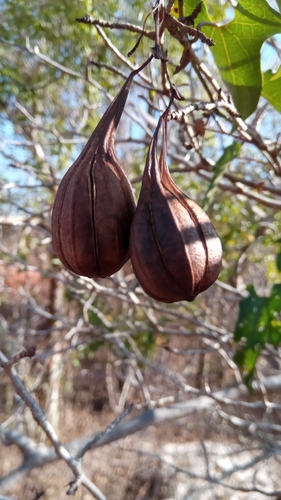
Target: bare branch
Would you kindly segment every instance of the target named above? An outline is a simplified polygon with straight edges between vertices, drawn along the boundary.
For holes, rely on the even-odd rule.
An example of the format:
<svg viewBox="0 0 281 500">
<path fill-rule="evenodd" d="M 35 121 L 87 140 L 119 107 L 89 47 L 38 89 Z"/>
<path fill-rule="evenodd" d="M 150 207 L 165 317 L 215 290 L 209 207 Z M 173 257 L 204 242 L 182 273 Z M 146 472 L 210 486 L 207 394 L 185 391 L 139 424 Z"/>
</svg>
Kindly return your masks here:
<svg viewBox="0 0 281 500">
<path fill-rule="evenodd" d="M 130 32 L 141 34 L 149 38 L 154 41 L 155 39 L 155 31 L 149 31 L 145 30 L 141 27 L 129 23 L 115 22 L 111 22 L 99 19 L 95 19 L 87 13 L 84 17 L 79 18 L 75 19 L 80 23 L 83 23 L 101 27 L 104 28 L 117 29 L 122 30 L 126 30 Z"/>
<path fill-rule="evenodd" d="M 185 24 L 172 16 L 167 12 L 165 12 L 164 23 L 170 34 L 170 35 L 179 40 L 181 44 L 185 45 L 187 39 L 186 35 L 194 36 L 195 40 L 200 39 L 201 42 L 206 44 L 209 46 L 213 46 L 215 45 L 214 41 L 198 29 L 192 27 Z"/>
<path fill-rule="evenodd" d="M 14 500 L 14 499 L 10 497 L 4 496 L 0 494 L 0 500 Z"/>
<path fill-rule="evenodd" d="M 0 364 L 11 380 L 17 393 L 30 409 L 34 419 L 45 432 L 51 441 L 58 456 L 64 460 L 74 473 L 75 477 L 75 482 L 83 484 L 98 500 L 106 500 L 105 496 L 100 491 L 85 475 L 82 470 L 80 461 L 73 458 L 64 446 L 60 442 L 53 428 L 47 419 L 45 415 L 35 400 L 31 395 L 22 382 L 16 372 L 2 352 L 0 350 Z"/>
<path fill-rule="evenodd" d="M 96 444 L 105 436 L 115 429 L 124 418 L 133 410 L 134 406 L 132 403 L 128 408 L 111 423 L 104 430 L 97 434 L 91 439 L 89 439 L 87 443 L 77 455 L 77 459 L 81 459 L 85 454 L 86 452 L 95 447 Z"/>
<path fill-rule="evenodd" d="M 12 357 L 7 363 L 10 367 L 15 364 L 19 362 L 22 359 L 28 357 L 33 357 L 36 353 L 37 348 L 36 345 L 33 345 L 29 347 L 25 349 L 24 349 L 19 353 Z"/>
<path fill-rule="evenodd" d="M 124 63 L 133 71 L 137 69 L 128 59 L 123 56 L 116 46 L 112 43 L 103 30 L 103 29 L 98 26 L 96 26 L 96 28 L 98 32 L 105 42 L 106 44 L 117 57 Z M 149 78 L 141 71 L 137 75 L 147 83 L 151 85 L 153 85 L 153 84 Z"/>
<path fill-rule="evenodd" d="M 219 403 L 227 406 L 232 405 L 239 407 L 242 405 L 249 408 L 260 408 L 264 406 L 262 402 L 247 402 L 239 399 L 243 394 L 248 393 L 244 385 L 238 385 L 238 386 L 203 395 L 184 401 L 175 404 L 168 408 L 162 408 L 148 409 L 143 413 L 132 419 L 119 425 L 120 420 L 132 409 L 130 408 L 123 414 L 116 419 L 106 430 L 93 435 L 72 441 L 66 444 L 64 448 L 65 452 L 71 456 L 80 457 L 90 449 L 95 449 L 119 440 L 146 428 L 152 425 L 160 425 L 166 422 L 185 417 L 193 413 L 209 409 L 215 406 Z M 54 461 L 59 457 L 65 460 L 64 457 L 52 448 L 41 445 L 39 449 L 32 440 L 23 436 L 19 432 L 0 427 L 1 433 L 6 442 L 10 442 L 20 446 L 27 459 L 22 466 L 5 478 L 0 479 L 0 486 L 7 485 L 13 478 L 13 474 L 24 473 L 35 468 Z M 241 423 L 242 427 L 252 428 L 253 432 L 257 424 L 259 428 L 269 429 L 273 432 L 280 432 L 280 425 L 271 424 L 258 424 L 249 420 L 245 421 L 221 411 L 223 418 L 228 418 L 236 425 Z M 264 378 L 263 382 L 265 386 L 272 383 Z M 279 383 L 281 388 L 281 378 L 279 375 Z M 82 484 L 86 486 L 82 479 Z"/>
</svg>

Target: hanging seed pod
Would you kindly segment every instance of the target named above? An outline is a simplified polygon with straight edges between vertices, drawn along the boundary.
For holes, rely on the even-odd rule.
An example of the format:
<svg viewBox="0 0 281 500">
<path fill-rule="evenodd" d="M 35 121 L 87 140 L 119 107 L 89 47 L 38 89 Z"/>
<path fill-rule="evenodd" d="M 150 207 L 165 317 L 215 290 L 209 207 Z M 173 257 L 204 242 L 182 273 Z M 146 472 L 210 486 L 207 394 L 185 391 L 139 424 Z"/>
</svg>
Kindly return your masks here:
<svg viewBox="0 0 281 500">
<path fill-rule="evenodd" d="M 144 171 L 140 195 L 131 228 L 130 241 L 130 255 L 135 274 L 144 291 L 151 297 L 162 302 L 170 303 L 182 300 L 192 301 L 197 295 L 211 286 L 218 277 L 221 267 L 222 251 L 220 241 L 214 228 L 205 212 L 176 186 L 172 179 L 166 164 L 167 125 L 166 112 L 160 119 L 150 146 Z M 164 123 L 162 150 L 159 159 L 157 153 L 158 133 Z"/>
<path fill-rule="evenodd" d="M 52 219 L 52 233 L 54 249 L 63 264 L 70 270 L 77 274 L 89 277 L 104 277 L 109 276 L 118 271 L 129 258 L 129 238 L 130 228 L 136 204 L 131 184 L 116 156 L 114 146 L 115 133 L 123 111 L 132 81 L 135 75 L 151 61 L 152 55 L 141 67 L 131 73 L 120 91 L 103 116 L 80 155 L 65 175 L 61 182 L 57 192 L 53 208 Z"/>
</svg>

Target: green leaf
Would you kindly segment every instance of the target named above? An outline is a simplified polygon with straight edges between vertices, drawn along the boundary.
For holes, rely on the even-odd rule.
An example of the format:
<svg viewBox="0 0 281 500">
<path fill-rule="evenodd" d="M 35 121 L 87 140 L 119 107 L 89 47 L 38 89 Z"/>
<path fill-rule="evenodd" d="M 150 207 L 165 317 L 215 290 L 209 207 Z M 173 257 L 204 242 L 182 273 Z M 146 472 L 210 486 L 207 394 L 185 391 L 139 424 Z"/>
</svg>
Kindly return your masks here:
<svg viewBox="0 0 281 500">
<path fill-rule="evenodd" d="M 224 82 L 231 93 L 237 108 L 244 119 L 250 115 L 256 108 L 261 93 L 262 85 L 262 78 L 260 66 L 260 53 L 261 47 L 266 39 L 280 32 L 281 24 L 281 18 L 280 14 L 270 7 L 265 0 L 241 0 L 235 10 L 235 18 L 229 23 L 220 27 L 203 27 L 204 32 L 215 41 L 216 45 L 212 50 L 213 55 Z"/>
<path fill-rule="evenodd" d="M 267 306 L 269 323 L 267 332 L 267 336 L 266 341 L 271 344 L 276 345 L 281 341 L 281 320 L 280 322 L 281 317 L 280 313 L 281 309 L 281 285 L 278 284 L 273 286 L 270 297 L 269 297 Z"/>
<path fill-rule="evenodd" d="M 281 94 L 280 90 L 281 86 L 281 65 L 276 73 L 274 73 L 270 70 L 269 70 L 262 74 L 262 79 L 263 83 L 262 90 L 262 94 L 268 101 L 268 102 L 280 112 L 281 112 Z"/>
<path fill-rule="evenodd" d="M 270 297 L 269 298 L 269 305 L 272 311 L 276 312 L 280 312 L 281 310 L 281 284 L 277 284 L 273 286 Z"/>
<path fill-rule="evenodd" d="M 252 286 L 248 286 L 249 296 L 240 301 L 239 310 L 239 315 L 234 334 L 234 341 L 239 342 L 242 338 L 244 343 L 236 352 L 234 358 L 238 366 L 242 369 L 246 369 L 248 375 L 252 375 L 259 355 L 266 342 L 277 346 L 281 341 L 281 317 L 280 313 L 281 309 L 281 283 L 273 286 L 271 293 L 269 297 L 259 297 Z"/>
<path fill-rule="evenodd" d="M 243 368 L 247 368 L 248 373 L 252 373 L 253 372 L 255 368 L 256 362 L 261 351 L 261 350 L 260 346 L 257 346 L 256 350 L 250 349 L 241 349 L 236 352 L 234 356 L 234 360 L 239 367 L 243 369 Z"/>
<path fill-rule="evenodd" d="M 241 147 L 240 143 L 234 141 L 231 145 L 225 148 L 222 155 L 216 163 L 213 168 L 213 173 L 214 173 L 213 177 L 206 194 L 203 204 L 203 209 L 208 210 L 213 202 L 219 189 L 218 185 L 220 181 L 223 176 L 227 166 L 229 162 L 230 162 L 237 157 L 240 151 Z"/>
<path fill-rule="evenodd" d="M 184 0 L 184 14 L 185 16 L 189 16 L 193 11 L 200 1 L 196 0 Z M 201 11 L 197 17 L 196 16 L 195 25 L 196 25 L 200 22 L 204 21 L 209 20 L 209 18 L 205 3 L 206 3 L 205 0 L 204 1 L 201 7 Z"/>
<path fill-rule="evenodd" d="M 263 309 L 266 303 L 266 298 L 260 297 L 257 295 L 252 285 L 248 286 L 249 296 L 241 300 L 239 306 L 239 315 L 234 333 L 234 341 L 237 342 L 243 338 L 247 338 L 247 344 L 254 344 L 258 342 L 260 338 L 258 330 L 260 325 L 260 317 Z"/>
</svg>

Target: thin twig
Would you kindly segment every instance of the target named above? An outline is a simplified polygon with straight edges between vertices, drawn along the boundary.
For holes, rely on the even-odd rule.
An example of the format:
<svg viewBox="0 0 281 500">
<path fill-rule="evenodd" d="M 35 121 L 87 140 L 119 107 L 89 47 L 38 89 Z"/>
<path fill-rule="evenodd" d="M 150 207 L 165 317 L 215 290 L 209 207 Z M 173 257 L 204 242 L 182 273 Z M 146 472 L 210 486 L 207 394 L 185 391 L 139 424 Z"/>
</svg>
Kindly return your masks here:
<svg viewBox="0 0 281 500">
<path fill-rule="evenodd" d="M 87 444 L 83 447 L 77 456 L 77 459 L 81 459 L 85 454 L 85 453 L 91 449 L 102 439 L 108 434 L 113 431 L 128 414 L 132 412 L 134 405 L 132 404 L 128 406 L 128 408 L 123 411 L 121 415 L 120 415 L 112 422 L 102 431 L 95 435 L 92 439 L 88 440 Z"/>
<path fill-rule="evenodd" d="M 133 71 L 137 69 L 137 67 L 130 62 L 126 57 L 124 57 L 114 44 L 111 41 L 107 36 L 104 31 L 100 26 L 96 26 L 96 28 L 98 32 L 103 39 L 105 43 L 115 55 L 119 59 L 127 66 Z M 150 78 L 148 78 L 142 71 L 138 73 L 138 76 L 149 85 L 153 85 Z"/>
<path fill-rule="evenodd" d="M 135 33 L 141 34 L 149 38 L 154 41 L 155 39 L 155 31 L 148 31 L 139 26 L 128 23 L 116 22 L 111 22 L 100 19 L 96 19 L 87 14 L 83 17 L 75 19 L 77 22 L 82 23 L 88 24 L 105 28 L 124 30 Z"/>
<path fill-rule="evenodd" d="M 21 360 L 27 357 L 34 357 L 34 356 L 36 353 L 37 348 L 36 345 L 33 345 L 29 347 L 25 349 L 24 349 L 19 353 L 15 355 L 8 361 L 7 362 L 10 367 L 17 363 Z"/>
</svg>

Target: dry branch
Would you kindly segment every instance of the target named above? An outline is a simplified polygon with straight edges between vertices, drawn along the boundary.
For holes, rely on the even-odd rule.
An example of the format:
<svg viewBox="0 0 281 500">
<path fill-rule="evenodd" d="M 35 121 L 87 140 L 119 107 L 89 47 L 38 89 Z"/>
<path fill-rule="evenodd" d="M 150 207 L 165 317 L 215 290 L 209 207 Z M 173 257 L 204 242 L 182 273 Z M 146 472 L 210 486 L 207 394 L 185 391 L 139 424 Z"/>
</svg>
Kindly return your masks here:
<svg viewBox="0 0 281 500">
<path fill-rule="evenodd" d="M 120 416 L 104 431 L 99 432 L 93 435 L 71 441 L 62 446 L 55 437 L 53 448 L 42 445 L 38 447 L 35 442 L 18 431 L 1 426 L 0 433 L 4 445 L 15 444 L 20 448 L 24 456 L 24 461 L 21 466 L 0 480 L 0 487 L 6 488 L 16 480 L 28 472 L 45 464 L 53 462 L 60 458 L 66 461 L 77 476 L 81 472 L 74 457 L 82 457 L 87 451 L 99 448 L 124 438 L 137 432 L 142 431 L 153 425 L 162 425 L 166 422 L 182 418 L 192 414 L 211 409 L 219 404 L 227 408 L 228 412 L 220 410 L 223 417 L 229 419 L 234 425 L 251 430 L 254 435 L 256 429 L 266 430 L 275 433 L 280 433 L 280 425 L 244 420 L 228 413 L 231 406 L 238 407 L 243 406 L 250 409 L 261 409 L 265 407 L 263 401 L 249 402 L 241 399 L 249 391 L 242 384 L 211 393 L 206 393 L 185 401 L 163 408 L 154 408 L 147 409 L 139 415 L 121 424 L 120 419 L 127 415 L 131 408 L 127 410 Z M 268 377 L 261 381 L 267 390 L 281 391 L 281 375 Z M 41 417 L 42 412 L 39 408 L 39 425 L 47 432 L 48 427 Z M 274 444 L 274 453 L 281 454 L 281 444 L 276 440 Z M 94 494 L 95 489 L 85 480 L 82 473 L 82 483 Z M 254 389 L 259 392 L 260 388 L 258 383 L 253 383 Z M 1 353 L 1 363 L 3 367 L 7 366 Z M 24 387 L 24 392 L 21 388 L 18 394 L 22 395 L 27 392 Z M 50 439 L 53 443 L 53 432 Z M 30 401 L 32 407 L 35 402 Z M 29 395 L 27 401 L 31 400 Z M 105 498 L 102 496 L 96 498 Z"/>
<path fill-rule="evenodd" d="M 100 491 L 87 477 L 82 470 L 80 460 L 75 459 L 61 443 L 56 434 L 53 428 L 47 419 L 46 416 L 24 385 L 13 367 L 3 353 L 0 350 L 0 365 L 4 370 L 10 379 L 17 393 L 29 408 L 31 411 L 33 418 L 44 431 L 52 443 L 56 454 L 58 456 L 66 462 L 74 474 L 75 478 L 68 491 L 67 494 L 71 494 L 75 492 L 80 483 L 84 485 L 93 496 L 99 500 L 106 500 L 105 496 Z M 21 468 L 18 468 L 17 474 L 21 473 Z M 21 466 L 26 469 L 26 463 Z M 27 443 L 26 441 L 25 446 L 26 448 Z"/>
</svg>

